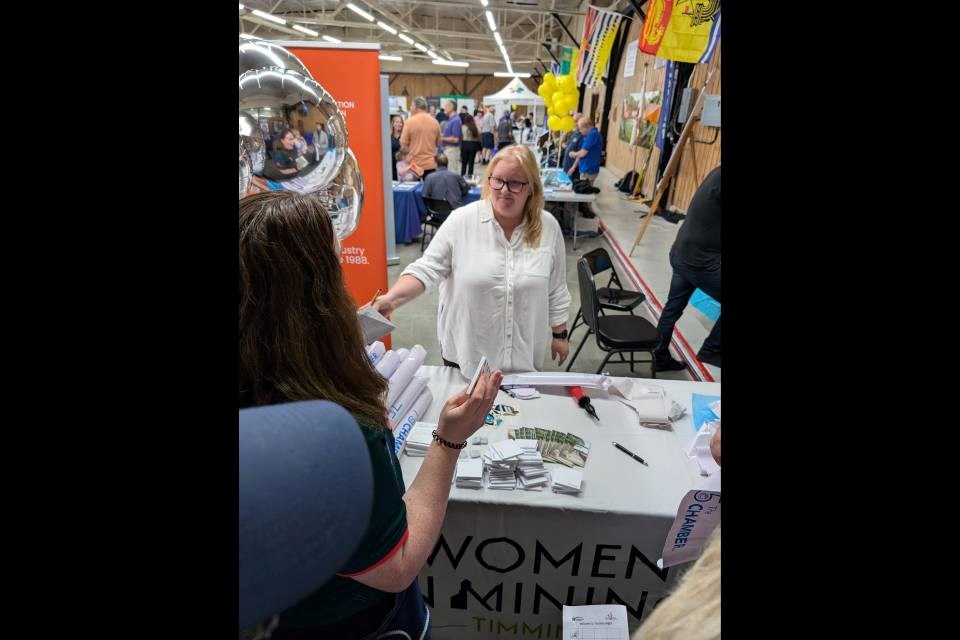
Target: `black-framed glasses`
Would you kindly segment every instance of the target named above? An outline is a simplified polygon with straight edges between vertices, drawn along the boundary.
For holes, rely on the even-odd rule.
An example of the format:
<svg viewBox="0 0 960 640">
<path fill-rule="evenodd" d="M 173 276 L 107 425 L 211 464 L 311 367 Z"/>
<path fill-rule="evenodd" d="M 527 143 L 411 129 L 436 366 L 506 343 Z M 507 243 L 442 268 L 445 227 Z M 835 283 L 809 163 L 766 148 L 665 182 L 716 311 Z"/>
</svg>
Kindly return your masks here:
<svg viewBox="0 0 960 640">
<path fill-rule="evenodd" d="M 506 185 L 509 192 L 516 194 L 521 193 L 523 187 L 530 183 L 522 181 L 507 181 L 495 176 L 488 177 L 488 181 L 492 189 L 499 191 Z"/>
</svg>

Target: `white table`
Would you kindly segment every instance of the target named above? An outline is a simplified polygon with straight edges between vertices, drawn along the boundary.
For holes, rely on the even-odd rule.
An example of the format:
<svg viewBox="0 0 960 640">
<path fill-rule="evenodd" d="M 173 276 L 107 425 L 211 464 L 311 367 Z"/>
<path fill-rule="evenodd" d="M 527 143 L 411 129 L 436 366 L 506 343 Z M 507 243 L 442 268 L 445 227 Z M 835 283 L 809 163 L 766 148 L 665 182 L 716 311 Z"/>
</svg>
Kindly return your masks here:
<svg viewBox="0 0 960 640">
<path fill-rule="evenodd" d="M 545 188 L 544 193 L 544 200 L 547 202 L 560 202 L 564 203 L 564 210 L 568 211 L 568 203 L 594 202 L 596 199 L 596 194 L 581 194 L 573 191 L 559 190 L 551 188 Z M 575 208 L 573 211 L 573 241 L 572 248 L 576 250 L 577 234 L 577 227 L 576 223 L 578 210 Z"/>
<path fill-rule="evenodd" d="M 541 626 L 545 637 L 554 637 L 562 604 L 593 604 L 624 601 L 632 630 L 671 586 L 677 571 L 658 571 L 655 565 L 682 496 L 702 483 L 695 464 L 684 455 L 696 433 L 690 416 L 692 392 L 720 396 L 720 384 L 656 379 L 649 382 L 663 387 L 670 397 L 687 408 L 687 413 L 668 431 L 639 427 L 633 412 L 600 390 L 586 389 L 600 418 L 599 424 L 579 408 L 563 388 L 541 387 L 542 398 L 519 401 L 500 391 L 497 401 L 519 409 L 518 416 L 506 416 L 499 427 L 484 426 L 476 433 L 496 442 L 507 438 L 507 429 L 518 426 L 539 427 L 577 434 L 591 443 L 580 496 L 554 494 L 548 487 L 540 491 L 451 488 L 449 505 L 439 544 L 420 577 L 421 588 L 432 609 L 435 638 L 491 638 L 517 633 Z M 434 400 L 423 421 L 436 422 L 444 401 L 467 383 L 458 369 L 424 365 L 418 375 L 427 376 Z M 423 461 L 402 454 L 400 460 L 405 483 L 409 486 Z M 642 465 L 612 446 L 614 440 L 647 460 L 649 466 Z"/>
</svg>

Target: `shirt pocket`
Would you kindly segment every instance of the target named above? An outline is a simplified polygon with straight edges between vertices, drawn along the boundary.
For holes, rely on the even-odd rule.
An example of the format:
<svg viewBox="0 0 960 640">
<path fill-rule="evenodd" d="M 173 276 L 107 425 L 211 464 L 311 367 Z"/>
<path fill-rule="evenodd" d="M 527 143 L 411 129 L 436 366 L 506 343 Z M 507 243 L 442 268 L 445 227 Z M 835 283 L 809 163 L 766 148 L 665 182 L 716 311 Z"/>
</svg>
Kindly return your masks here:
<svg viewBox="0 0 960 640">
<path fill-rule="evenodd" d="M 545 278 L 549 277 L 552 265 L 553 255 L 551 249 L 537 249 L 527 251 L 525 255 L 525 274 L 529 277 L 540 277 Z"/>
</svg>

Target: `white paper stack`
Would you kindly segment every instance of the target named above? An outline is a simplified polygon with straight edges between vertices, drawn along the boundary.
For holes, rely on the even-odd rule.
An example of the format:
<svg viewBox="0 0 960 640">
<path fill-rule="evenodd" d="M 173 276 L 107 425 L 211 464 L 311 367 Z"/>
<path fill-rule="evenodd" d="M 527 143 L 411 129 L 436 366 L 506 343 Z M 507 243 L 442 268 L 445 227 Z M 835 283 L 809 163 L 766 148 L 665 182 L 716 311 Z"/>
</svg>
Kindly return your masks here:
<svg viewBox="0 0 960 640">
<path fill-rule="evenodd" d="M 426 454 L 433 440 L 432 432 L 438 427 L 435 423 L 416 422 L 408 434 L 405 443 L 405 450 L 407 455 L 413 457 L 424 457 Z"/>
<path fill-rule="evenodd" d="M 524 451 L 514 440 L 503 440 L 489 445 L 482 458 L 483 465 L 487 472 L 487 486 L 492 489 L 507 490 L 514 490 L 517 485 L 516 471 Z"/>
<path fill-rule="evenodd" d="M 670 418 L 674 403 L 667 397 L 663 389 L 656 385 L 644 383 L 632 378 L 621 378 L 610 389 L 611 396 L 632 409 L 636 414 L 640 426 L 669 429 L 672 425 Z"/>
<path fill-rule="evenodd" d="M 479 458 L 469 458 L 465 459 L 459 459 L 457 463 L 455 481 L 456 486 L 462 488 L 482 488 L 483 484 L 482 480 L 483 472 L 483 461 Z"/>
<path fill-rule="evenodd" d="M 540 490 L 547 485 L 549 480 L 542 456 L 537 450 L 537 439 L 518 439 L 514 441 L 522 450 L 517 470 L 517 478 L 521 489 L 528 490 Z"/>
<path fill-rule="evenodd" d="M 552 472 L 552 489 L 554 493 L 573 494 L 579 494 L 581 490 L 582 476 L 582 471 L 571 468 L 557 467 Z"/>
</svg>

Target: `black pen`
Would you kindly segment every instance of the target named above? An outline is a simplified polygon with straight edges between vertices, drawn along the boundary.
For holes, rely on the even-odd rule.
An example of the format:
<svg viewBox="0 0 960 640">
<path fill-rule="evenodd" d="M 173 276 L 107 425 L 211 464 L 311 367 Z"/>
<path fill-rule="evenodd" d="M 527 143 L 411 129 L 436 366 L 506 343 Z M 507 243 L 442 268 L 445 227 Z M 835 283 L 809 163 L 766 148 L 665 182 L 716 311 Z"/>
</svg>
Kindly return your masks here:
<svg viewBox="0 0 960 640">
<path fill-rule="evenodd" d="M 623 452 L 630 456 L 639 462 L 647 466 L 649 466 L 641 457 L 633 453 L 625 448 L 617 442 L 611 443 L 617 448 Z"/>
</svg>

